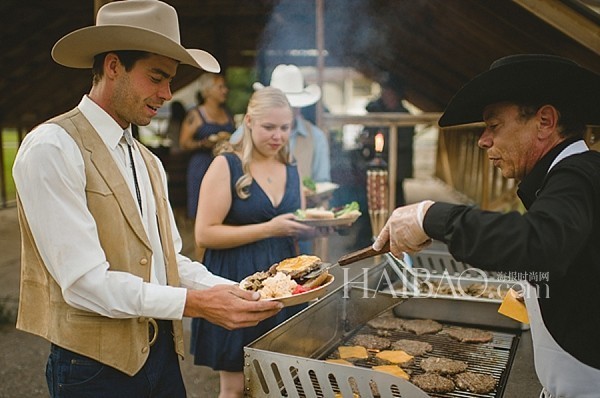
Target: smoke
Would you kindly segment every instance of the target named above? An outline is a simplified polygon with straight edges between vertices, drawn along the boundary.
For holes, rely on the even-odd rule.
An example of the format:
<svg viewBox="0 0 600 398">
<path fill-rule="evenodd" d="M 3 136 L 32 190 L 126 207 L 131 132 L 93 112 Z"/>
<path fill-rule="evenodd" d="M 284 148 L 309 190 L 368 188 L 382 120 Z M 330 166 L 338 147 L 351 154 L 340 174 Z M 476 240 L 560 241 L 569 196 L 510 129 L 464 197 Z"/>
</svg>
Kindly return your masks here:
<svg viewBox="0 0 600 398">
<path fill-rule="evenodd" d="M 323 0 L 324 12 L 324 46 L 326 51 L 325 66 L 346 66 L 355 68 L 368 76 L 376 78 L 389 71 L 402 48 L 395 47 L 397 43 L 402 42 L 403 38 L 398 38 L 394 32 L 397 25 L 405 22 L 405 10 L 409 7 L 413 8 L 422 6 L 422 0 Z M 301 66 L 316 66 L 316 15 L 315 8 L 316 0 L 282 0 L 276 5 L 264 31 L 259 49 L 258 70 L 269 69 L 280 63 L 291 63 Z"/>
</svg>

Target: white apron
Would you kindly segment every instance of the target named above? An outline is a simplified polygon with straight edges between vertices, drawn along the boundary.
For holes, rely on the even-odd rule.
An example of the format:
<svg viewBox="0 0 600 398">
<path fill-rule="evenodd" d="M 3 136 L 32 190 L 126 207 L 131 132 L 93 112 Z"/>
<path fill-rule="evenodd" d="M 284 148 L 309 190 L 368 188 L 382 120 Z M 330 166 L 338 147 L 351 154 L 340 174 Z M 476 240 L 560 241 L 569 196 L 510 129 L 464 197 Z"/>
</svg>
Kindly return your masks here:
<svg viewBox="0 0 600 398">
<path fill-rule="evenodd" d="M 524 282 L 526 288 L 524 296 L 529 318 L 533 343 L 535 368 L 538 377 L 544 389 L 539 398 L 600 398 L 600 371 L 581 362 L 562 349 L 550 334 L 542 320 L 540 309 L 535 287 Z"/>
</svg>

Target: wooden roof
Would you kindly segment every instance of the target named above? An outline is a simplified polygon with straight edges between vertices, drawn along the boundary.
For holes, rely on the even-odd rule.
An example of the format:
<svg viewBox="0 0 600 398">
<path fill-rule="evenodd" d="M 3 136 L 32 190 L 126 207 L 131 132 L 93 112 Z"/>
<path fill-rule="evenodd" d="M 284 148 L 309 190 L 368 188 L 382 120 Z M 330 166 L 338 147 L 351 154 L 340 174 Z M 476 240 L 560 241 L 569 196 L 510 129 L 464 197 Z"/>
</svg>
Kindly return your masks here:
<svg viewBox="0 0 600 398">
<path fill-rule="evenodd" d="M 569 57 L 586 67 L 600 73 L 600 16 L 586 4 L 598 4 L 597 0 L 323 0 L 325 66 L 348 66 L 376 80 L 384 71 L 396 74 L 405 82 L 407 99 L 423 110 L 433 112 L 442 111 L 451 97 L 466 81 L 487 68 L 493 60 L 506 55 L 518 53 L 550 53 Z M 27 128 L 76 105 L 92 84 L 90 71 L 65 68 L 54 63 L 49 55 L 53 44 L 66 33 L 94 23 L 94 0 L 59 0 L 39 2 L 4 0 L 0 4 L 0 22 L 2 29 L 0 44 L 0 126 Z M 201 48 L 213 53 L 225 69 L 230 66 L 259 66 L 261 71 L 282 62 L 316 66 L 316 58 L 310 50 L 316 49 L 314 0 L 202 0 L 166 0 L 179 11 L 182 45 L 191 48 Z M 200 75 L 194 68 L 181 66 L 172 86 L 175 91 Z M 293 53 L 291 49 L 306 50 Z"/>
</svg>

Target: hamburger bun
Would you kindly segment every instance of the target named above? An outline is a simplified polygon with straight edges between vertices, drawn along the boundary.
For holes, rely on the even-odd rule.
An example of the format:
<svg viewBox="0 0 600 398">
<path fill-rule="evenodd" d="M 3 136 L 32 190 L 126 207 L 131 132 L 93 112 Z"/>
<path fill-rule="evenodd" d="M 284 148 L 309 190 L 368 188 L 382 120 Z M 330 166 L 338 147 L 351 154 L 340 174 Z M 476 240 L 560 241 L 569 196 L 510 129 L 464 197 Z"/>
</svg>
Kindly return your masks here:
<svg viewBox="0 0 600 398">
<path fill-rule="evenodd" d="M 298 279 L 321 266 L 322 261 L 319 257 L 311 255 L 301 255 L 296 257 L 286 259 L 274 265 L 271 271 L 278 272 L 282 272 L 288 275 L 293 279 Z"/>
<path fill-rule="evenodd" d="M 329 274 L 327 270 L 325 270 L 315 277 L 307 280 L 306 282 L 300 284 L 305 288 L 308 289 L 313 289 L 318 287 L 324 284 L 328 279 Z"/>
<path fill-rule="evenodd" d="M 322 208 L 309 208 L 305 210 L 305 218 L 308 219 L 331 219 L 335 218 L 335 215 L 333 211 L 324 209 Z"/>
</svg>

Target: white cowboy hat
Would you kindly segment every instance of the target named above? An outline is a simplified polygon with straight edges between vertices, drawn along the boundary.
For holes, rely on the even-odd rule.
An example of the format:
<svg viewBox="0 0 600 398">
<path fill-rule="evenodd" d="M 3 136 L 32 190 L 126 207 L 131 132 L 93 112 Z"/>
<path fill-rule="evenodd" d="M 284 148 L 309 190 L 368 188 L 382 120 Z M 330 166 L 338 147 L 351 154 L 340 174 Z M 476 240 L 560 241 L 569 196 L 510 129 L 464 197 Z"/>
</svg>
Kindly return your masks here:
<svg viewBox="0 0 600 398">
<path fill-rule="evenodd" d="M 183 63 L 211 72 L 220 72 L 220 67 L 218 61 L 206 51 L 195 49 L 187 49 L 181 46 L 177 11 L 166 3 L 156 0 L 127 0 L 108 3 L 99 9 L 96 20 L 96 25 L 79 29 L 64 36 L 55 44 L 52 50 L 52 57 L 58 63 L 67 67 L 80 68 L 92 68 L 94 56 L 108 51 L 129 50 L 146 51 L 171 58 Z"/>
<path fill-rule="evenodd" d="M 271 75 L 270 86 L 280 89 L 286 96 L 291 106 L 300 108 L 314 104 L 321 98 L 321 91 L 319 86 L 314 84 L 304 87 L 304 80 L 300 69 L 294 65 L 286 65 L 282 64 L 275 67 Z M 265 86 L 257 81 L 253 85 L 254 90 L 262 89 Z"/>
</svg>

